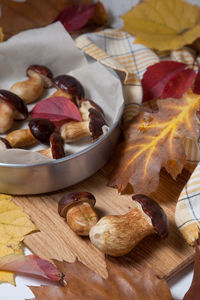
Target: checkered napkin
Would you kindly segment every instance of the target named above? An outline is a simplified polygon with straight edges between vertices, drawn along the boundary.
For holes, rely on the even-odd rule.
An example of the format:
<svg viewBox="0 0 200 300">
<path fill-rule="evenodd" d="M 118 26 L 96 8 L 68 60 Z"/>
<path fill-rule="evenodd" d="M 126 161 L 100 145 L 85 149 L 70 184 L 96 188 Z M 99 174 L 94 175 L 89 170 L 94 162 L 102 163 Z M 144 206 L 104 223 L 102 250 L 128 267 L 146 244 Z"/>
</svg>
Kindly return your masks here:
<svg viewBox="0 0 200 300">
<path fill-rule="evenodd" d="M 90 33 L 79 36 L 76 40 L 77 46 L 89 56 L 116 71 L 122 80 L 124 85 L 125 107 L 123 117 L 124 122 L 130 121 L 139 112 L 142 100 L 142 90 L 140 81 L 147 67 L 161 60 L 160 57 L 151 50 L 140 44 L 133 44 L 135 38 L 127 33 L 122 31 L 111 29 L 107 29 L 96 33 Z M 198 234 L 198 227 L 200 223 L 200 201 L 198 204 L 198 194 L 200 198 L 200 164 L 199 164 L 183 191 L 178 201 L 176 209 L 176 224 L 185 237 L 189 244 L 193 244 Z M 188 162 L 187 166 L 189 170 L 193 164 L 200 161 L 199 148 L 197 143 L 191 138 L 185 140 L 185 148 Z M 172 51 L 170 59 L 186 63 L 192 64 L 194 60 L 194 56 L 191 50 L 187 48 L 184 48 L 179 51 Z"/>
</svg>

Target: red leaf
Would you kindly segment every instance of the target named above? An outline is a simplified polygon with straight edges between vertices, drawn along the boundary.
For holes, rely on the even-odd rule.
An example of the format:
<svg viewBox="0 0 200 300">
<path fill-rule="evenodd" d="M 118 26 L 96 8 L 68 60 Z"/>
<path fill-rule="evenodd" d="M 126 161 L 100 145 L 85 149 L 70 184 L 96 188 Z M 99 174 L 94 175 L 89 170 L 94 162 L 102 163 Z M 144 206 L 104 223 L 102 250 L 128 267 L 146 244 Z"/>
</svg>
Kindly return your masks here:
<svg viewBox="0 0 200 300">
<path fill-rule="evenodd" d="M 20 255 L 6 255 L 8 256 L 1 257 L 0 260 L 0 270 L 3 271 L 9 271 L 14 272 L 19 274 L 23 274 L 34 275 L 54 281 L 60 281 L 62 284 L 64 280 L 64 276 L 53 264 L 46 260 L 44 260 L 35 255 L 26 255 L 28 256 Z"/>
<path fill-rule="evenodd" d="M 55 20 L 56 21 L 60 21 L 63 25 L 68 31 L 78 30 L 85 26 L 91 17 L 95 14 L 96 4 L 91 4 L 81 3 L 74 5 L 68 6 L 63 9 Z"/>
<path fill-rule="evenodd" d="M 157 63 L 147 68 L 146 72 L 144 73 L 142 81 L 143 93 L 143 101 L 148 101 L 150 100 L 155 99 L 161 96 L 166 85 L 169 80 L 176 74 L 183 70 L 187 67 L 187 65 L 179 62 L 171 61 L 164 61 Z"/>
<path fill-rule="evenodd" d="M 49 120 L 55 123 L 55 125 L 60 124 L 69 120 L 82 121 L 82 119 L 79 111 L 76 105 L 70 100 L 64 97 L 51 97 L 37 103 L 33 109 L 30 113 L 33 119 L 34 118 L 44 118 Z"/>
<path fill-rule="evenodd" d="M 195 71 L 191 69 L 185 69 L 174 75 L 168 82 L 165 87 L 161 96 L 162 99 L 170 98 L 174 98 L 178 99 L 181 98 L 184 93 L 188 91 L 192 84 L 196 75 Z"/>
<path fill-rule="evenodd" d="M 200 94 L 200 67 L 199 69 L 194 83 L 193 92 L 197 94 Z"/>
</svg>

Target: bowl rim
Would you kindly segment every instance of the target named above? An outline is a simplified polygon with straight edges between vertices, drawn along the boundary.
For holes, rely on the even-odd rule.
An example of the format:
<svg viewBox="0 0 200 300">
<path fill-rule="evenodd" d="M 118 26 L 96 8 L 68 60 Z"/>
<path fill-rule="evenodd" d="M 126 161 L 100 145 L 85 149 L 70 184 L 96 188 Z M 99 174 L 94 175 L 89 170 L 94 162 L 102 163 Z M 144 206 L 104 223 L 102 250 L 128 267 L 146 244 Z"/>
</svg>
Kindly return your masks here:
<svg viewBox="0 0 200 300">
<path fill-rule="evenodd" d="M 90 151 L 107 138 L 117 126 L 120 121 L 124 110 L 125 102 L 122 81 L 121 83 L 119 79 L 119 83 L 121 84 L 122 90 L 123 101 L 118 112 L 118 116 L 114 123 L 110 126 L 108 130 L 101 138 L 94 142 L 90 145 L 84 149 L 80 151 L 69 155 L 59 159 L 53 159 L 49 161 L 33 164 L 34 163 L 26 164 L 19 164 L 11 163 L 13 164 L 5 163 L 0 163 L 0 167 L 13 168 L 19 168 L 34 167 L 38 167 L 56 165 L 66 161 L 74 159 L 79 156 L 83 155 L 85 153 Z"/>
</svg>

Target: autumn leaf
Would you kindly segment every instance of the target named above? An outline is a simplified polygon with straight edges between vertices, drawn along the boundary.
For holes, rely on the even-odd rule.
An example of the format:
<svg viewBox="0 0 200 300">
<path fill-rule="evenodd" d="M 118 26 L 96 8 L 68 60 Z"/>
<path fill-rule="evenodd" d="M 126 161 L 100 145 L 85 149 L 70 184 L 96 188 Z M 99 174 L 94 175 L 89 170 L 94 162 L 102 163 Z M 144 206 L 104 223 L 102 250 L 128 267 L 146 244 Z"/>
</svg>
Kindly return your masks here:
<svg viewBox="0 0 200 300">
<path fill-rule="evenodd" d="M 193 92 L 197 94 L 200 94 L 200 67 L 196 76 L 196 78 L 194 83 Z"/>
<path fill-rule="evenodd" d="M 120 299 L 129 300 L 160 300 L 160 295 L 162 295 L 162 300 L 172 300 L 172 297 L 166 281 L 158 279 L 155 273 L 148 268 L 143 271 L 145 272 L 139 272 L 126 266 L 112 262 L 107 260 L 108 274 L 109 274 L 108 279 L 103 279 L 81 263 L 77 261 L 74 263 L 61 262 L 55 261 L 56 266 L 66 275 L 67 281 L 67 286 L 65 287 L 46 286 L 34 287 L 30 287 L 35 296 L 35 300 L 61 300 L 65 299 L 82 300 L 91 300 L 95 299 L 102 300 L 122 300 Z"/>
<path fill-rule="evenodd" d="M 62 285 L 64 281 L 64 276 L 53 264 L 46 260 L 42 259 L 39 257 L 35 255 L 28 255 L 26 256 L 18 254 L 12 254 L 0 258 L 0 270 L 14 272 L 18 274 L 27 275 L 34 275 L 47 279 L 54 281 L 60 282 Z"/>
<path fill-rule="evenodd" d="M 161 97 L 162 94 L 166 86 L 170 79 L 172 79 L 175 75 L 184 70 L 187 66 L 186 64 L 178 62 L 172 61 L 164 61 L 156 63 L 153 65 L 148 67 L 144 74 L 142 79 L 143 97 L 143 102 L 147 101 Z"/>
<path fill-rule="evenodd" d="M 37 230 L 36 226 L 32 223 L 28 216 L 24 213 L 22 208 L 17 206 L 11 201 L 13 197 L 6 195 L 2 195 L 1 193 L 0 198 L 0 257 L 12 254 L 23 254 L 23 247 L 22 243 L 24 236 L 36 230 Z M 10 272 L 0 271 L 0 282 L 9 282 L 14 284 L 14 274 Z"/>
<path fill-rule="evenodd" d="M 196 112 L 200 106 L 200 96 L 195 94 L 190 93 L 184 95 L 183 99 L 174 99 L 170 98 L 165 100 L 158 101 L 158 113 L 153 113 L 141 112 L 135 120 L 125 126 L 124 130 L 126 135 L 126 140 L 117 147 L 116 151 L 113 155 L 113 164 L 114 168 L 109 182 L 109 186 L 116 187 L 120 193 L 130 184 L 133 188 L 135 193 L 149 194 L 157 189 L 159 182 L 159 172 L 163 166 L 174 179 L 180 174 L 184 166 L 186 157 L 183 142 L 186 137 L 199 138 L 199 128 L 196 116 Z"/>
<path fill-rule="evenodd" d="M 4 37 L 3 31 L 1 27 L 0 28 L 0 42 L 2 42 Z"/>
<path fill-rule="evenodd" d="M 200 9 L 196 6 L 181 0 L 147 0 L 137 6 L 121 17 L 124 19 L 124 25 L 123 30 L 125 30 L 136 36 L 135 43 L 139 43 L 151 48 L 159 50 L 173 50 L 178 49 L 187 44 L 190 44 L 200 36 Z"/>
</svg>

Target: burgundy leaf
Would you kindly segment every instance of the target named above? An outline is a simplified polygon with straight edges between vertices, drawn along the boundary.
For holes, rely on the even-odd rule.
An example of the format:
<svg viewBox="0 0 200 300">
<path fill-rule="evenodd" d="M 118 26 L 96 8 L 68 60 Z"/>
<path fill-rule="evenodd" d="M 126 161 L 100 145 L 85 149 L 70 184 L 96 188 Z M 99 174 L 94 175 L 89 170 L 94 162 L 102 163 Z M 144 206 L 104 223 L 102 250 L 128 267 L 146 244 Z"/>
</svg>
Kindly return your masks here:
<svg viewBox="0 0 200 300">
<path fill-rule="evenodd" d="M 82 119 L 79 111 L 76 105 L 70 100 L 64 97 L 51 97 L 37 103 L 33 109 L 30 113 L 33 119 L 34 118 L 42 118 L 47 119 L 56 124 L 54 125 L 60 124 L 67 121 L 73 120 L 78 121 L 82 121 Z"/>
<path fill-rule="evenodd" d="M 200 67 L 199 69 L 194 83 L 193 92 L 197 94 L 200 94 Z"/>
<path fill-rule="evenodd" d="M 162 99 L 170 98 L 174 98 L 178 99 L 181 98 L 184 93 L 187 92 L 192 85 L 193 82 L 196 75 L 195 71 L 191 69 L 187 69 L 180 71 L 181 72 L 175 74 L 168 82 L 165 87 L 161 96 Z"/>
<path fill-rule="evenodd" d="M 57 268 L 57 267 L 48 261 L 42 259 L 35 255 L 26 255 L 28 256 L 20 255 L 6 255 L 8 256 L 1 257 L 0 260 L 0 270 L 3 271 L 9 271 L 14 272 L 19 274 L 34 275 L 44 278 L 49 279 L 53 281 L 57 281 L 63 284 L 64 280 L 64 276 Z"/>
<path fill-rule="evenodd" d="M 166 85 L 171 78 L 176 74 L 183 70 L 187 67 L 187 65 L 183 63 L 172 61 L 164 61 L 157 63 L 147 68 L 146 72 L 145 72 L 142 80 L 143 94 L 143 102 L 155 99 L 161 96 Z"/>
<path fill-rule="evenodd" d="M 91 4 L 81 3 L 74 5 L 68 6 L 63 9 L 55 20 L 56 21 L 60 21 L 66 29 L 66 30 L 71 31 L 78 30 L 85 26 L 91 17 L 95 14 L 96 4 Z"/>
</svg>

